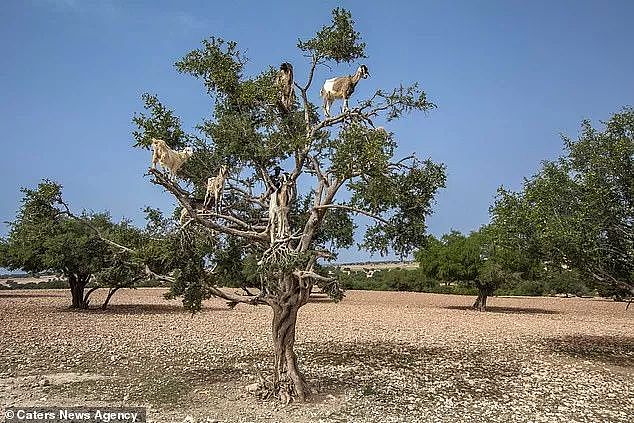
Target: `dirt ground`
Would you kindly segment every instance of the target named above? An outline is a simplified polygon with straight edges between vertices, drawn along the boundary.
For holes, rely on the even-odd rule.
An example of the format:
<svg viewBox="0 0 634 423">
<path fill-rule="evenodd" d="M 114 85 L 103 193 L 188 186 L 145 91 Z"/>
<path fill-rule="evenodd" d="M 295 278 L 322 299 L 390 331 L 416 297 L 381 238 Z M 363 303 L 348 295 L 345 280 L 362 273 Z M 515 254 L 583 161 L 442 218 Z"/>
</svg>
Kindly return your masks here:
<svg viewBox="0 0 634 423">
<path fill-rule="evenodd" d="M 409 293 L 350 291 L 338 305 L 319 297 L 300 310 L 296 349 L 302 367 L 315 391 L 310 403 L 286 405 L 257 399 L 245 392 L 244 386 L 255 382 L 256 366 L 266 374 L 272 364 L 269 334 L 271 313 L 268 308 L 240 305 L 231 311 L 219 300 L 206 301 L 204 310 L 195 316 L 183 310 L 179 302 L 162 299 L 162 289 L 140 289 L 117 293 L 109 311 L 72 312 L 67 309 L 70 294 L 60 290 L 0 291 L 0 406 L 19 405 L 129 405 L 148 407 L 149 422 L 578 422 L 628 422 L 634 415 L 634 306 L 625 311 L 625 304 L 599 299 L 555 298 L 491 298 L 491 312 L 479 313 L 468 309 L 473 297 Z"/>
</svg>

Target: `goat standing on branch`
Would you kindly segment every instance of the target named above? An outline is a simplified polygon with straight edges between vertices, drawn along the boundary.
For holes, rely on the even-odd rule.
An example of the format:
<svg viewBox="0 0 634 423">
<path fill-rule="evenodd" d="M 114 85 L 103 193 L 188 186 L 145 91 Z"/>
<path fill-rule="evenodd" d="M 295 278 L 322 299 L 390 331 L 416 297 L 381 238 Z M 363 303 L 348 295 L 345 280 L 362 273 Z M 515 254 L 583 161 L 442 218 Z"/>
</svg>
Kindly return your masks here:
<svg viewBox="0 0 634 423">
<path fill-rule="evenodd" d="M 210 203 L 213 197 L 214 203 L 214 207 L 217 212 L 219 209 L 222 198 L 226 177 L 228 172 L 228 168 L 226 165 L 222 165 L 219 170 L 217 176 L 208 178 L 204 203 L 205 208 L 209 207 Z"/>
<path fill-rule="evenodd" d="M 153 151 L 151 168 L 156 169 L 157 162 L 163 169 L 168 171 L 171 179 L 175 180 L 178 171 L 182 166 L 193 154 L 193 150 L 191 147 L 187 147 L 181 151 L 176 151 L 171 149 L 164 140 L 153 138 L 151 144 Z"/>
<path fill-rule="evenodd" d="M 365 79 L 370 76 L 366 65 L 361 64 L 354 75 L 349 75 L 326 80 L 320 92 L 320 94 L 324 101 L 324 110 L 326 117 L 330 117 L 330 107 L 335 100 L 340 98 L 343 99 L 342 113 L 348 111 L 348 100 L 353 93 L 357 84 L 362 78 Z"/>
<path fill-rule="evenodd" d="M 275 79 L 275 82 L 281 93 L 281 98 L 279 104 L 280 110 L 284 113 L 289 113 L 291 110 L 295 102 L 294 80 L 293 73 L 293 67 L 289 62 L 285 62 L 280 65 L 281 66 Z"/>
<path fill-rule="evenodd" d="M 289 206 L 293 195 L 293 190 L 292 183 L 289 179 L 289 175 L 285 173 L 281 176 L 280 185 L 270 196 L 269 211 L 269 226 L 271 242 L 272 246 L 276 240 L 285 238 L 289 236 L 289 227 L 288 216 L 290 208 Z"/>
</svg>

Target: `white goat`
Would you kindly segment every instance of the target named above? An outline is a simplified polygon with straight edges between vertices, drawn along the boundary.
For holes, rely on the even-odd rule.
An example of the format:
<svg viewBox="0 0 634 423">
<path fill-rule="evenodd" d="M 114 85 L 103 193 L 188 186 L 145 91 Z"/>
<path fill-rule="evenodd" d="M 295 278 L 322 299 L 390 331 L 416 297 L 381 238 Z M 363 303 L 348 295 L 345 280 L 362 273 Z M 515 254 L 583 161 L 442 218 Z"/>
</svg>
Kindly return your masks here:
<svg viewBox="0 0 634 423">
<path fill-rule="evenodd" d="M 286 174 L 283 174 L 280 187 L 273 192 L 270 197 L 269 210 L 269 227 L 271 244 L 273 245 L 276 239 L 281 239 L 289 235 L 289 229 L 288 214 L 290 209 L 289 206 L 293 192 L 291 183 Z"/>
<path fill-rule="evenodd" d="M 218 211 L 222 197 L 225 182 L 228 171 L 228 167 L 226 165 L 222 165 L 219 170 L 217 176 L 208 178 L 207 183 L 205 198 L 203 203 L 205 207 L 209 206 L 213 197 L 215 210 Z"/>
<path fill-rule="evenodd" d="M 188 158 L 189 159 L 193 154 L 193 150 L 190 146 L 181 151 L 176 151 L 170 148 L 164 140 L 153 138 L 151 146 L 153 150 L 152 159 L 152 169 L 156 169 L 157 162 L 163 169 L 168 171 L 171 179 L 175 180 L 178 171 Z"/>
<path fill-rule="evenodd" d="M 340 98 L 343 99 L 342 113 L 348 111 L 348 100 L 353 93 L 357 83 L 363 78 L 364 79 L 368 77 L 369 73 L 366 65 L 361 64 L 354 75 L 349 75 L 326 80 L 320 92 L 320 94 L 324 101 L 324 110 L 326 117 L 330 117 L 330 107 L 335 100 Z"/>
</svg>

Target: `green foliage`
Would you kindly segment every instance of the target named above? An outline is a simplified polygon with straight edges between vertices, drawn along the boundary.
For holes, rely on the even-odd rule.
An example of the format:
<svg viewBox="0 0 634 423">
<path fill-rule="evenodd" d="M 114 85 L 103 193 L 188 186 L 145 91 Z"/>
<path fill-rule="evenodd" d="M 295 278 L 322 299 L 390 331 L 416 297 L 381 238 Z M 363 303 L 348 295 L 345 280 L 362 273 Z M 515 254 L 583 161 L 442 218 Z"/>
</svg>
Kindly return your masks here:
<svg viewBox="0 0 634 423">
<path fill-rule="evenodd" d="M 188 231 L 181 231 L 175 219 L 165 217 L 161 211 L 147 207 L 145 211 L 147 224 L 144 233 L 144 240 L 134 249 L 137 262 L 142 263 L 157 274 L 172 275 L 173 281 L 170 285 L 170 290 L 166 295 L 167 299 L 182 296 L 184 307 L 195 311 L 200 310 L 203 300 L 211 297 L 210 287 L 214 285 L 217 281 L 211 279 L 206 271 L 209 251 L 217 251 L 218 239 L 208 232 L 198 228 L 193 228 Z M 221 278 L 227 276 L 220 274 Z"/>
<path fill-rule="evenodd" d="M 572 269 L 561 269 L 547 272 L 544 281 L 545 293 L 549 295 L 561 294 L 581 296 L 591 295 L 593 293 L 590 288 L 592 285 L 592 281 L 588 279 L 581 273 Z"/>
<path fill-rule="evenodd" d="M 421 270 L 428 276 L 444 282 L 469 281 L 475 280 L 478 276 L 478 272 L 483 262 L 481 255 L 481 249 L 477 235 L 473 234 L 468 237 L 455 230 L 442 236 L 440 240 L 430 236 L 426 246 L 418 251 L 416 255 L 416 259 L 420 264 Z"/>
<path fill-rule="evenodd" d="M 334 150 L 332 168 L 336 175 L 343 179 L 347 179 L 358 174 L 380 176 L 388 172 L 388 165 L 396 147 L 396 144 L 385 130 L 368 128 L 358 123 L 354 123 L 343 128 L 339 136 L 328 146 Z"/>
<path fill-rule="evenodd" d="M 634 294 L 634 231 L 632 226 L 634 221 L 634 109 L 625 109 L 620 113 L 615 114 L 606 124 L 606 129 L 602 132 L 595 130 L 586 120 L 582 125 L 581 137 L 575 141 L 564 136 L 565 152 L 557 161 L 545 162 L 538 173 L 525 181 L 522 191 L 515 193 L 501 189 L 491 213 L 497 226 L 504 228 L 506 243 L 513 244 L 524 253 L 525 259 L 538 263 L 550 263 L 553 268 L 573 268 L 600 285 L 612 286 L 630 293 Z"/>
<path fill-rule="evenodd" d="M 13 289 L 17 290 L 34 289 L 68 289 L 68 281 L 61 279 L 52 279 L 39 282 L 18 283 L 16 280 L 9 279 L 6 286 L 1 284 L 0 285 L 0 290 L 9 290 Z"/>
<path fill-rule="evenodd" d="M 203 198 L 207 178 L 216 175 L 220 166 L 229 166 L 231 185 L 225 188 L 221 217 L 197 218 L 181 232 L 153 213 L 155 229 L 161 228 L 160 243 L 149 240 L 141 252 L 144 262 L 159 273 L 173 274 L 177 281 L 170 294 L 188 296 L 187 304 L 197 308 L 200 304 L 195 295 L 203 296 L 210 292 L 206 284 L 243 286 L 258 281 L 271 298 L 289 298 L 279 294 L 292 285 L 285 282 L 293 272 L 296 284 L 298 271 L 322 275 L 311 282 L 338 298 L 341 292 L 336 283 L 328 283 L 317 260 L 336 256 L 326 249 L 352 246 L 356 227 L 350 215 L 358 210 L 379 220 L 367 233 L 364 244 L 370 250 L 386 253 L 391 249 L 404 256 L 425 239 L 425 216 L 430 214 L 434 195 L 445 183 L 444 165 L 413 158 L 395 159 L 396 142 L 394 135 L 383 129 L 375 129 L 372 121 L 397 119 L 410 112 L 431 110 L 434 106 L 417 84 L 388 91 L 379 91 L 368 100 L 361 99 L 355 114 L 322 120 L 318 108 L 309 97 L 315 66 L 329 62 L 352 62 L 365 56 L 365 46 L 348 10 L 334 9 L 331 24 L 320 29 L 312 39 L 298 42 L 298 47 L 310 60 L 307 87 L 298 89 L 298 101 L 288 112 L 279 109 L 280 91 L 275 82 L 279 63 L 274 63 L 259 72 L 247 69 L 248 61 L 235 42 L 213 37 L 203 41 L 200 47 L 189 52 L 175 64 L 177 70 L 198 79 L 213 99 L 212 114 L 197 125 L 198 135 L 182 134 L 179 120 L 153 96 L 144 97 L 146 113 L 135 117 L 137 147 L 146 146 L 151 137 L 165 138 L 171 146 L 193 145 L 195 153 L 178 173 L 191 189 L 189 193 L 155 180 L 180 198 Z M 276 165 L 284 168 L 292 186 L 288 222 L 291 241 L 272 246 L 267 232 L 269 201 L 276 188 L 271 178 Z M 338 190 L 346 187 L 353 193 L 350 202 L 337 202 Z"/>
<path fill-rule="evenodd" d="M 416 253 L 416 258 L 420 264 L 422 272 L 429 277 L 450 283 L 460 282 L 476 288 L 483 297 L 494 294 L 501 286 L 511 287 L 519 281 L 520 274 L 513 271 L 511 264 L 515 258 L 513 251 L 503 248 L 498 241 L 499 233 L 494 225 L 488 225 L 466 236 L 455 230 L 442 236 L 440 241 L 431 236 L 428 243 Z"/>
<path fill-rule="evenodd" d="M 0 260 L 0 266 L 13 270 L 20 269 L 29 272 L 51 272 L 64 275 L 68 280 L 73 296 L 73 307 L 87 308 L 87 298 L 83 298 L 83 291 L 89 280 L 94 286 L 113 287 L 130 287 L 143 278 L 142 267 L 132 261 L 131 254 L 115 247 L 101 239 L 105 235 L 109 240 L 137 247 L 142 244 L 142 233 L 124 220 L 115 224 L 108 213 L 84 213 L 78 217 L 71 215 L 62 198 L 62 186 L 54 182 L 46 180 L 38 185 L 37 189 L 22 189 L 24 195 L 20 209 L 14 221 L 9 223 L 10 229 L 8 238 L 1 243 L 2 253 Z"/>
<path fill-rule="evenodd" d="M 365 209 L 375 214 L 389 214 L 389 218 L 384 221 L 377 222 L 366 231 L 363 246 L 371 251 L 385 254 L 390 248 L 402 257 L 409 254 L 415 246 L 424 244 L 426 240 L 426 223 L 423 217 L 432 213 L 432 202 L 437 190 L 444 187 L 446 181 L 445 166 L 428 160 L 421 162 L 415 160 L 413 164 L 405 169 L 402 173 L 391 172 L 386 175 L 366 175 L 357 182 L 349 182 L 348 187 L 353 193 L 351 202 L 353 206 Z"/>
<path fill-rule="evenodd" d="M 408 86 L 401 86 L 389 92 L 381 90 L 377 90 L 372 99 L 361 103 L 361 109 L 367 107 L 372 100 L 381 99 L 383 103 L 382 107 L 386 112 L 386 121 L 389 122 L 393 120 L 401 118 L 405 114 L 415 110 L 428 111 L 436 108 L 435 104 L 427 99 L 426 93 L 420 88 L 418 82 Z"/>
<path fill-rule="evenodd" d="M 357 227 L 347 211 L 342 209 L 331 209 L 325 216 L 321 225 L 314 238 L 315 244 L 321 248 L 332 247 L 333 249 L 348 248 L 354 244 L 354 232 Z M 303 227 L 308 219 L 310 209 L 314 201 L 315 192 L 311 191 L 292 204 L 289 220 L 299 227 Z"/>
<path fill-rule="evenodd" d="M 183 73 L 187 73 L 203 80 L 205 86 L 209 94 L 216 93 L 227 95 L 237 92 L 244 65 L 248 61 L 238 49 L 235 41 L 226 41 L 221 38 L 212 37 L 202 42 L 203 48 L 189 52 L 183 59 L 177 61 L 175 65 L 179 72 Z"/>
<path fill-rule="evenodd" d="M 468 295 L 473 295 L 477 292 L 474 288 L 463 284 L 441 285 L 438 280 L 428 277 L 422 269 L 404 269 L 397 268 L 393 269 L 376 271 L 369 278 L 365 272 L 358 271 L 349 273 L 341 270 L 338 275 L 343 288 L 347 290 L 397 291 L 434 293 L 445 294 Z"/>
<path fill-rule="evenodd" d="M 170 286 L 170 290 L 164 297 L 171 299 L 178 297 L 182 297 L 182 301 L 185 308 L 194 311 L 199 311 L 202 306 L 202 300 L 210 298 L 211 294 L 207 288 L 210 286 L 205 272 L 201 264 L 193 260 L 187 262 L 176 270 L 174 276 L 176 281 Z"/>
<path fill-rule="evenodd" d="M 21 269 L 28 272 L 40 272 L 49 271 L 70 274 L 90 275 L 103 267 L 105 258 L 110 253 L 107 245 L 102 241 L 87 227 L 65 215 L 56 206 L 61 196 L 61 185 L 50 181 L 42 181 L 35 190 L 25 188 L 21 190 L 24 194 L 21 207 L 15 220 L 9 223 L 10 228 L 8 237 L 3 246 L 4 252 L 2 266 L 12 270 Z M 95 214 L 85 214 L 83 217 L 100 225 L 106 216 Z"/>
<path fill-rule="evenodd" d="M 324 26 L 317 33 L 315 37 L 306 41 L 299 40 L 297 46 L 299 49 L 318 60 L 324 59 L 329 60 L 333 60 L 338 63 L 343 62 L 351 62 L 361 58 L 365 58 L 365 43 L 361 42 L 361 36 L 359 32 L 355 31 L 351 13 L 345 9 L 337 8 L 332 11 L 332 23 L 328 26 Z"/>
<path fill-rule="evenodd" d="M 181 123 L 179 118 L 170 110 L 161 103 L 156 95 L 144 93 L 142 99 L 144 103 L 144 107 L 149 114 L 138 113 L 133 118 L 133 123 L 140 129 L 133 131 L 133 137 L 136 142 L 133 147 L 150 148 L 152 138 L 163 139 L 171 148 L 178 149 L 185 147 L 188 141 L 188 136 L 181 128 Z"/>
</svg>

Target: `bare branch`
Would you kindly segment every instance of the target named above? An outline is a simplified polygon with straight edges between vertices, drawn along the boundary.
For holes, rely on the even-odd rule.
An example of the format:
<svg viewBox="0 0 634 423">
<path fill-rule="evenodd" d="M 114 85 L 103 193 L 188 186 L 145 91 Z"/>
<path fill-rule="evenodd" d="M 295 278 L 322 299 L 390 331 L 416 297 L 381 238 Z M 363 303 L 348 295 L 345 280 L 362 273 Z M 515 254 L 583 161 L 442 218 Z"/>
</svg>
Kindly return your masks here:
<svg viewBox="0 0 634 423">
<path fill-rule="evenodd" d="M 363 214 L 374 219 L 379 221 L 385 224 L 389 224 L 389 222 L 381 217 L 377 215 L 371 213 L 364 210 L 349 206 L 336 204 L 323 204 L 314 208 L 320 209 L 327 208 L 336 208 L 348 210 L 352 212 Z"/>
<path fill-rule="evenodd" d="M 122 245 L 115 242 L 103 236 L 100 230 L 90 223 L 88 220 L 76 215 L 72 212 L 67 204 L 60 198 L 58 198 L 57 202 L 64 207 L 65 211 L 63 213 L 84 225 L 90 229 L 104 242 L 125 252 L 134 253 L 134 250 Z"/>
<path fill-rule="evenodd" d="M 198 223 L 210 229 L 223 233 L 257 241 L 264 243 L 268 241 L 269 237 L 266 232 L 260 232 L 240 230 L 232 227 L 219 224 L 211 220 L 205 219 L 197 213 L 191 205 L 188 193 L 172 183 L 160 172 L 154 169 L 149 170 L 156 178 L 153 182 L 163 186 L 170 191 L 187 211 L 190 217 L 194 219 Z M 228 220 L 231 217 L 225 216 Z"/>
<path fill-rule="evenodd" d="M 311 279 L 326 282 L 331 282 L 335 280 L 335 278 L 331 277 L 326 277 L 318 274 L 311 271 L 294 271 L 292 274 L 300 279 Z"/>
<path fill-rule="evenodd" d="M 306 84 L 303 88 L 300 88 L 304 91 L 308 91 L 312 83 L 313 78 L 315 69 L 318 62 L 318 58 L 314 55 L 313 55 L 311 63 L 311 68 L 309 72 L 309 75 L 308 80 Z"/>
</svg>

